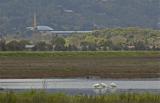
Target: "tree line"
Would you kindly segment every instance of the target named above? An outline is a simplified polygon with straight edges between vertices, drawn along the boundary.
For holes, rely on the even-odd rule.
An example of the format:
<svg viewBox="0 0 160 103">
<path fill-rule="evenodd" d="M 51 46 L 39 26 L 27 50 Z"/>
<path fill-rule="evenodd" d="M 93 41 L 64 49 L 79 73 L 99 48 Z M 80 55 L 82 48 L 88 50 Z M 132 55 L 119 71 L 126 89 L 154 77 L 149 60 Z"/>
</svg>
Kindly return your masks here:
<svg viewBox="0 0 160 103">
<path fill-rule="evenodd" d="M 109 29 L 97 30 L 92 33 L 82 34 L 71 34 L 67 36 L 54 36 L 49 42 L 47 41 L 42 40 L 35 42 L 34 42 L 30 40 L 16 40 L 6 41 L 5 39 L 1 39 L 0 42 L 0 50 L 3 51 L 24 51 L 30 49 L 28 50 L 37 51 L 100 51 L 119 50 L 160 50 L 160 31 L 158 30 L 147 29 L 135 28 L 112 28 L 114 29 Z M 26 45 L 33 45 L 33 47 L 31 48 L 26 48 Z"/>
</svg>

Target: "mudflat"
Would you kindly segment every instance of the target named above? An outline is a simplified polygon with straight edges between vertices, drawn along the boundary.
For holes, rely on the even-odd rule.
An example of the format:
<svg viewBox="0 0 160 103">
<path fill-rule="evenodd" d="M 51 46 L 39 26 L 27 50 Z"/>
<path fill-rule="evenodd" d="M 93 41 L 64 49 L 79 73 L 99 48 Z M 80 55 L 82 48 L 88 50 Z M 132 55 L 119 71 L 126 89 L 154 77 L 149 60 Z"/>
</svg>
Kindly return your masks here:
<svg viewBox="0 0 160 103">
<path fill-rule="evenodd" d="M 69 56 L 64 54 L 63 52 L 59 53 L 60 56 L 52 56 L 56 54 L 52 53 L 48 54 L 46 53 L 46 55 L 52 55 L 50 56 L 44 56 L 45 54 L 43 53 L 38 54 L 38 56 L 31 56 L 28 54 L 26 54 L 30 56 L 24 56 L 20 54 L 16 53 L 17 56 L 14 56 L 14 52 L 12 55 L 8 55 L 0 54 L 0 78 L 80 78 L 78 77 L 87 78 L 115 78 L 119 79 L 124 78 L 128 79 L 131 78 L 160 78 L 160 58 L 159 54 L 154 55 L 152 52 L 152 55 L 145 55 L 141 53 L 143 55 L 135 55 L 135 51 L 134 53 L 133 51 L 134 55 L 125 55 L 125 51 L 123 56 L 121 51 L 121 55 L 114 55 L 110 56 L 105 52 L 96 52 L 91 54 L 90 55 L 88 51 L 89 56 L 85 55 L 82 54 L 86 52 L 81 53 L 81 52 L 77 53 L 76 55 L 74 51 L 72 56 L 72 53 L 69 53 Z M 104 53 L 104 57 L 102 54 L 100 53 Z M 82 56 L 79 56 L 80 53 Z M 37 55 L 36 53 L 33 54 Z"/>
</svg>

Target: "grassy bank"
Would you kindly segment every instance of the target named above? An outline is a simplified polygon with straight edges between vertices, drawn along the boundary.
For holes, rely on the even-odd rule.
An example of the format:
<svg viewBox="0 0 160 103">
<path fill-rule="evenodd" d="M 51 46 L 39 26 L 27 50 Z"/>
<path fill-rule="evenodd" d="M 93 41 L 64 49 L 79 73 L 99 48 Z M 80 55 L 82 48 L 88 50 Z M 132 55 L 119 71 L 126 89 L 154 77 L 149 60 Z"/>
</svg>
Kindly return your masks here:
<svg viewBox="0 0 160 103">
<path fill-rule="evenodd" d="M 85 52 L 81 51 L 83 52 L 0 52 L 0 56 L 1 58 L 4 57 L 50 57 L 48 58 L 53 57 L 57 58 L 59 57 L 63 58 L 68 57 L 143 57 L 147 56 L 148 58 L 148 56 L 153 57 L 158 57 L 156 56 L 160 57 L 160 52 L 156 51 L 112 51 L 108 52 L 102 51 L 100 52 L 96 51 L 98 52 L 90 51 L 83 51 Z"/>
<path fill-rule="evenodd" d="M 92 77 L 109 78 L 159 78 L 160 76 L 160 52 L 152 52 L 142 51 L 140 52 L 0 52 L 0 78 L 56 78 L 54 77 L 63 78 L 88 77 Z"/>
<path fill-rule="evenodd" d="M 18 93 L 20 94 L 12 93 L 0 93 L 0 103 L 160 103 L 160 95 L 158 94 L 117 94 L 119 95 L 114 94 L 103 96 L 83 96 L 79 95 L 75 96 L 70 96 L 62 94 L 49 94 L 41 92 L 42 93 L 33 92 L 30 92 L 26 93 Z"/>
</svg>

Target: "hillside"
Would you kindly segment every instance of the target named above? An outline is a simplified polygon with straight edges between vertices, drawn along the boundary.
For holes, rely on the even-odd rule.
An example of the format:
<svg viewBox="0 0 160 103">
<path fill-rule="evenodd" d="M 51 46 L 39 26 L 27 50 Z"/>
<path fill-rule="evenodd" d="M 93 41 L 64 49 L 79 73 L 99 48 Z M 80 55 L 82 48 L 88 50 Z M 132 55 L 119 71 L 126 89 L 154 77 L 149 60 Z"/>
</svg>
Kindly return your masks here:
<svg viewBox="0 0 160 103">
<path fill-rule="evenodd" d="M 95 27 L 103 28 L 110 27 L 119 27 L 138 26 L 143 27 L 154 28 L 157 26 L 158 14 L 158 1 L 160 0 L 0 0 L 0 32 L 16 32 L 21 31 L 27 26 L 31 26 L 32 22 L 33 13 L 36 11 L 37 15 L 38 23 L 42 25 L 47 25 L 52 27 L 56 30 L 89 30 L 94 28 Z"/>
</svg>

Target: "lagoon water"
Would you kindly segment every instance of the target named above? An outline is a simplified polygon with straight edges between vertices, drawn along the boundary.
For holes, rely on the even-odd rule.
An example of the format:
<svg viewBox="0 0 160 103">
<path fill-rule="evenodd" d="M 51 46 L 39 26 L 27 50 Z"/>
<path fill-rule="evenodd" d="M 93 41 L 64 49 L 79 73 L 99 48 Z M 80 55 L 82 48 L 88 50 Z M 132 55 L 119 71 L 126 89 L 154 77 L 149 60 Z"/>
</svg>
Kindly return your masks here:
<svg viewBox="0 0 160 103">
<path fill-rule="evenodd" d="M 89 91 L 93 90 L 93 86 L 92 85 L 96 83 L 104 83 L 109 85 L 109 84 L 113 82 L 117 84 L 117 89 L 120 90 L 126 91 L 133 90 L 140 91 L 140 90 L 148 92 L 152 90 L 153 92 L 153 90 L 160 93 L 160 82 L 158 79 L 152 80 L 147 79 L 145 80 L 114 80 L 92 79 L 0 79 L 0 88 L 2 88 L 8 90 L 20 90 L 37 89 L 44 89 L 44 88 L 51 91 L 55 90 L 58 91 L 58 90 L 61 91 L 67 90 L 71 92 L 71 91 L 73 92 L 78 91 L 78 90 L 82 92 L 84 91 L 91 90 Z"/>
</svg>

